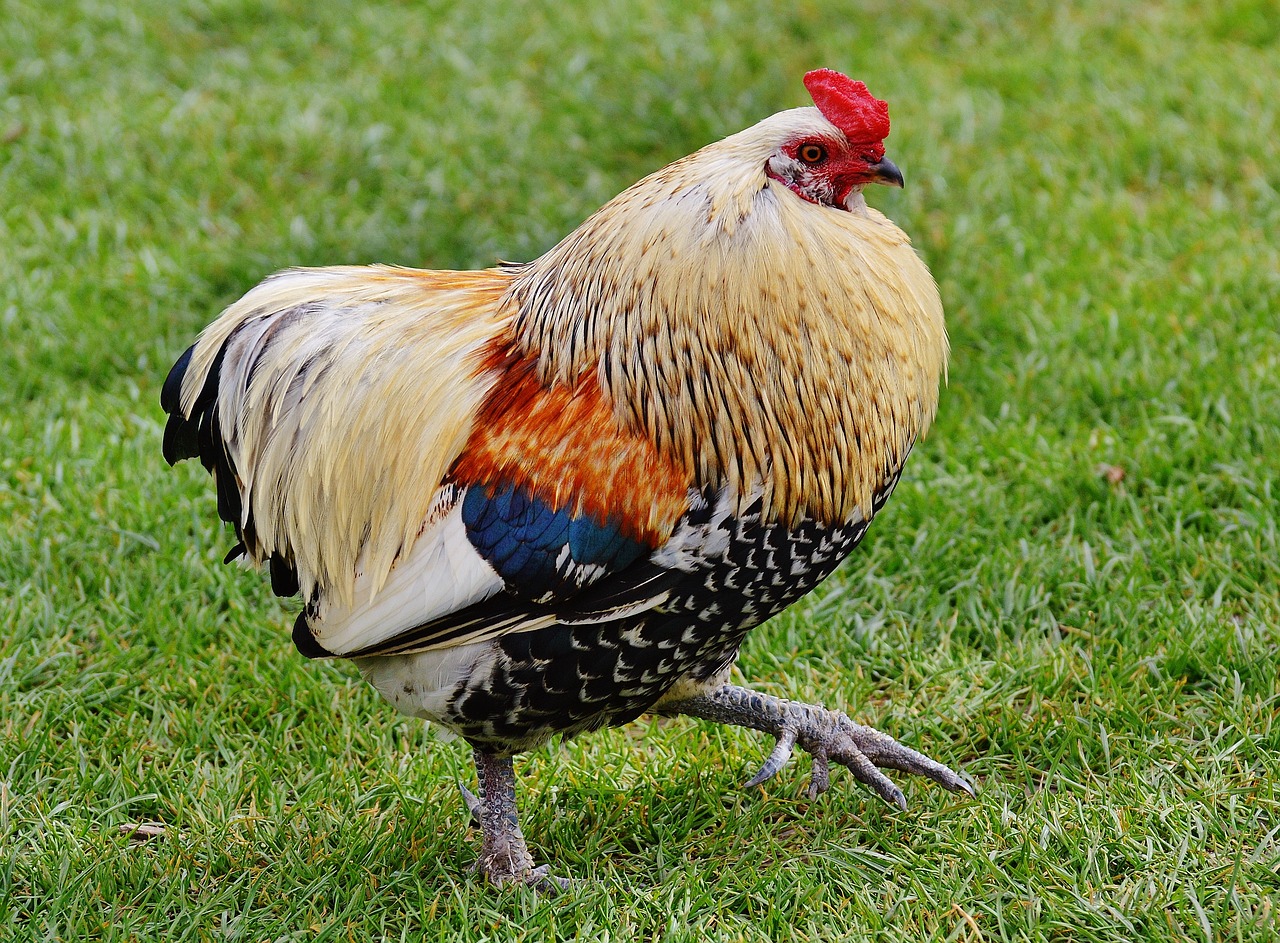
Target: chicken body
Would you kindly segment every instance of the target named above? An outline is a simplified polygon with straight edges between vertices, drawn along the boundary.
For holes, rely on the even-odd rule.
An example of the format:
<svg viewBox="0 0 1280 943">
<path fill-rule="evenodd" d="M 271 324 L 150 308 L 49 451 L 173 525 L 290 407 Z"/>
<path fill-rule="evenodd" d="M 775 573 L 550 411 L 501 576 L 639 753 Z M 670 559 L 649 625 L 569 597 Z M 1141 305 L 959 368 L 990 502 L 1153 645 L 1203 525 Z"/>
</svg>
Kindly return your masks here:
<svg viewBox="0 0 1280 943">
<path fill-rule="evenodd" d="M 165 385 L 167 459 L 199 457 L 215 476 L 220 514 L 237 528 L 236 554 L 269 567 L 275 591 L 304 599 L 293 640 L 309 657 L 347 656 L 395 707 L 459 734 L 475 748 L 484 801 L 469 799 L 486 833 L 479 866 L 493 881 L 549 881 L 533 863 L 516 823 L 511 755 L 564 735 L 628 722 L 647 710 L 685 714 L 763 729 L 779 742 L 756 782 L 778 771 L 796 742 L 815 755 L 814 792 L 826 789 L 826 761 L 834 758 L 892 802 L 903 797 L 876 767 L 920 772 L 955 790 L 970 787 L 951 771 L 838 713 L 755 695 L 727 682 L 745 634 L 822 581 L 853 549 L 897 482 L 908 453 L 933 419 L 948 347 L 936 287 L 902 231 L 862 201 L 863 184 L 902 181 L 882 152 L 888 112 L 858 84 L 824 70 L 805 77 L 819 107 L 783 112 L 665 168 L 626 190 L 535 262 L 479 272 L 432 272 L 377 266 L 292 270 L 270 278 L 224 312 L 178 362 Z"/>
</svg>

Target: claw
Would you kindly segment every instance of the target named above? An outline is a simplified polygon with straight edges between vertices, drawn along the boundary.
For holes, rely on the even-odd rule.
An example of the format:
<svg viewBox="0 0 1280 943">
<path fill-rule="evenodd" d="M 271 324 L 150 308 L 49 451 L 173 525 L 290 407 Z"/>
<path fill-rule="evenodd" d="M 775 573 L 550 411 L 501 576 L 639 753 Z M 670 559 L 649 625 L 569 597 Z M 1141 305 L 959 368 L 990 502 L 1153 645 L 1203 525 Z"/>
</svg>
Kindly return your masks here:
<svg viewBox="0 0 1280 943">
<path fill-rule="evenodd" d="M 457 784 L 462 794 L 466 806 L 474 824 L 479 827 L 482 823 L 483 801 L 473 793 L 459 780 Z"/>
<path fill-rule="evenodd" d="M 549 864 L 544 864 L 521 873 L 495 869 L 486 869 L 480 861 L 473 868 L 484 877 L 490 885 L 499 888 L 515 885 L 525 887 L 537 893 L 553 897 L 573 887 L 573 882 L 569 879 L 552 875 Z"/>
<path fill-rule="evenodd" d="M 904 795 L 898 787 L 881 772 L 863 752 L 854 747 L 849 752 L 836 757 L 837 761 L 849 768 L 857 780 L 872 789 L 886 802 L 906 812 L 907 804 Z"/>
<path fill-rule="evenodd" d="M 976 790 L 970 782 L 944 765 L 933 760 L 874 729 L 855 724 L 844 718 L 851 731 L 851 738 L 856 744 L 855 750 L 861 753 L 873 768 L 890 769 L 923 776 L 936 782 L 952 792 L 964 793 L 972 797 L 976 797 Z M 859 776 L 860 781 L 868 784 L 889 801 L 894 801 L 872 783 Z"/>
<path fill-rule="evenodd" d="M 833 761 L 850 769 L 855 778 L 898 809 L 907 809 L 903 793 L 880 769 L 900 771 L 925 776 L 953 792 L 976 795 L 973 784 L 950 769 L 874 729 L 853 723 L 845 713 L 766 695 L 727 683 L 714 690 L 665 705 L 662 712 L 683 714 L 771 733 L 778 740 L 758 773 L 747 783 L 748 788 L 761 784 L 781 770 L 797 745 L 813 756 L 813 771 L 807 794 L 814 799 L 830 787 L 830 765 Z"/>
<path fill-rule="evenodd" d="M 818 750 L 812 753 L 812 772 L 808 791 L 809 799 L 815 800 L 830 788 L 830 772 L 829 759 L 825 751 Z"/>
<path fill-rule="evenodd" d="M 550 864 L 544 864 L 533 869 L 525 880 L 526 885 L 538 892 L 545 893 L 549 896 L 555 896 L 563 891 L 569 890 L 573 885 L 573 881 L 567 878 L 555 876 L 550 873 Z"/>
<path fill-rule="evenodd" d="M 746 783 L 744 788 L 752 788 L 761 784 L 776 775 L 787 763 L 792 753 L 797 737 L 797 731 L 793 729 L 784 729 L 779 736 L 773 749 L 758 772 Z"/>
</svg>

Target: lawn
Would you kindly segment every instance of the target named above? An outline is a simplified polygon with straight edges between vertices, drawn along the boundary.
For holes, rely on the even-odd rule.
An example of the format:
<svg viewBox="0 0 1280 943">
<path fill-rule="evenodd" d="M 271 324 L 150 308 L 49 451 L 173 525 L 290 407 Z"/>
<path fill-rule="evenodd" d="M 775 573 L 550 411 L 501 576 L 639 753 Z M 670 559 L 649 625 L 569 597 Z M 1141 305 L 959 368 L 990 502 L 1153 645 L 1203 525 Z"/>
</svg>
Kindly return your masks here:
<svg viewBox="0 0 1280 943">
<path fill-rule="evenodd" d="M 1280 539 L 1280 9 L 1273 0 L 1141 3 L 822 2 L 301 3 L 242 0 L 0 0 L 0 729 L 0 939 L 9 940 L 961 940 L 1271 940 L 1280 930 Z M 644 721 L 520 758 L 524 827 L 536 857 L 581 880 L 559 899 L 486 888 L 469 873 L 478 845 L 454 783 L 472 775 L 463 745 L 438 742 L 367 690 L 349 664 L 305 662 L 288 638 L 292 612 L 254 575 L 220 563 L 233 538 L 217 524 L 211 486 L 196 462 L 170 470 L 160 458 L 159 383 L 198 329 L 263 276 L 286 265 L 378 261 L 449 269 L 536 256 L 619 189 L 667 162 L 783 108 L 807 103 L 801 73 L 824 64 L 862 78 L 893 107 L 889 149 L 909 186 L 868 196 L 909 232 L 936 275 L 948 314 L 954 356 L 938 422 L 867 541 L 829 583 L 751 636 L 739 667 L 761 689 L 835 705 L 970 775 L 981 789 L 974 800 L 901 776 L 910 810 L 888 808 L 837 769 L 830 794 L 809 802 L 805 757 L 760 789 L 741 789 L 771 742 L 692 721 Z"/>
</svg>

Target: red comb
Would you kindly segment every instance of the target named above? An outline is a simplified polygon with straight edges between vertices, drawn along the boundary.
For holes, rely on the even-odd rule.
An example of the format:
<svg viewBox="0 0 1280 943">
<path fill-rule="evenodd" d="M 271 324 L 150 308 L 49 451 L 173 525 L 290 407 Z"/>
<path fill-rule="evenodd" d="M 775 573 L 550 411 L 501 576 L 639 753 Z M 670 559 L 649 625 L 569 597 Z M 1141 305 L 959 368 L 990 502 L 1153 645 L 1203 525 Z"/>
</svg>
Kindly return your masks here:
<svg viewBox="0 0 1280 943">
<path fill-rule="evenodd" d="M 888 136 L 890 129 L 887 103 L 872 96 L 863 82 L 853 80 L 834 70 L 824 68 L 808 72 L 804 77 L 804 83 L 815 104 L 826 119 L 842 131 L 852 143 L 876 143 Z"/>
</svg>

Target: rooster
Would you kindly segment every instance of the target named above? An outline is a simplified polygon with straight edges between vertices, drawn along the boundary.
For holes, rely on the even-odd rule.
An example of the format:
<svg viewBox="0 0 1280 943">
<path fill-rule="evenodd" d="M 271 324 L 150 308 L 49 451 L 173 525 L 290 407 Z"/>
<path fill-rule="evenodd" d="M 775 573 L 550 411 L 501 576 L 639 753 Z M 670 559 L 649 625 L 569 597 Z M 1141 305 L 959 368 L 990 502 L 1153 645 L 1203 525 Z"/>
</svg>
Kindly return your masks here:
<svg viewBox="0 0 1280 943">
<path fill-rule="evenodd" d="M 236 529 L 235 557 L 266 568 L 274 593 L 303 600 L 292 638 L 305 657 L 347 657 L 393 706 L 462 737 L 474 751 L 480 793 L 462 792 L 484 835 L 476 868 L 492 882 L 556 888 L 564 881 L 535 865 L 518 823 L 512 757 L 552 739 L 629 722 L 646 712 L 694 717 L 763 731 L 777 742 L 749 786 L 777 774 L 798 744 L 814 758 L 810 795 L 826 791 L 833 761 L 892 804 L 906 803 L 882 768 L 920 774 L 954 791 L 973 791 L 957 773 L 840 712 L 762 694 L 729 682 L 746 633 L 818 585 L 851 552 L 892 492 L 912 447 L 934 418 L 948 347 L 937 287 L 902 231 L 863 201 L 866 184 L 904 185 L 901 172 L 885 155 L 889 109 L 860 82 L 823 68 L 803 78 L 815 106 L 784 111 L 655 172 L 621 193 L 538 260 L 465 273 L 372 266 L 286 270 L 265 280 L 216 319 L 174 366 L 162 389 L 167 461 L 198 457 L 215 478 L 218 514 Z"/>
</svg>

